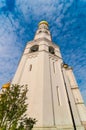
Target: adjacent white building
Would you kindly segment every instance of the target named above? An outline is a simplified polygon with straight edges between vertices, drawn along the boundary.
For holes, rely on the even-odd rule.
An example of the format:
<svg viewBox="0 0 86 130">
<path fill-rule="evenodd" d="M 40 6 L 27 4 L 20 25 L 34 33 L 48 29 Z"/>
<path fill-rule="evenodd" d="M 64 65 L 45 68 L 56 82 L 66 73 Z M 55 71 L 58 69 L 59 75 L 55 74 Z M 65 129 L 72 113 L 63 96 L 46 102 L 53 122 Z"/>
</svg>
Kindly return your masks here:
<svg viewBox="0 0 86 130">
<path fill-rule="evenodd" d="M 86 124 L 86 109 L 76 81 L 71 67 L 70 67 L 66 64 L 63 63 L 63 60 L 58 46 L 52 42 L 51 33 L 50 35 L 49 27 L 48 23 L 45 21 L 41 21 L 39 24 L 38 29 L 36 33 L 33 41 L 28 42 L 22 56 L 16 72 L 12 82 L 14 84 L 18 84 L 23 85 L 27 84 L 28 86 L 28 95 L 27 93 L 28 101 L 27 99 L 28 104 L 27 115 L 31 117 L 35 118 L 38 120 L 33 130 L 85 130 Z"/>
</svg>

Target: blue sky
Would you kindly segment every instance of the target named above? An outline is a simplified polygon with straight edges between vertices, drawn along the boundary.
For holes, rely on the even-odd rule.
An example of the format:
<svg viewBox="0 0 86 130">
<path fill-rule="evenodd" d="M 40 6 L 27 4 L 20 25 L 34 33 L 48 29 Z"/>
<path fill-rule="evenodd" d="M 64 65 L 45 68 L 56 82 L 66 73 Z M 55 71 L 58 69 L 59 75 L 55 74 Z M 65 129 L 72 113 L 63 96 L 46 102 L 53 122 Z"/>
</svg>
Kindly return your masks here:
<svg viewBox="0 0 86 130">
<path fill-rule="evenodd" d="M 36 30 L 39 22 L 42 20 L 46 20 L 49 22 L 51 34 L 52 34 L 53 41 L 60 46 L 61 51 L 64 61 L 73 67 L 74 73 L 76 77 L 79 87 L 85 102 L 86 104 L 86 51 L 86 0 L 0 0 L 0 87 L 4 83 L 12 79 L 16 70 L 20 58 L 25 46 L 27 42 L 33 39 Z"/>
</svg>

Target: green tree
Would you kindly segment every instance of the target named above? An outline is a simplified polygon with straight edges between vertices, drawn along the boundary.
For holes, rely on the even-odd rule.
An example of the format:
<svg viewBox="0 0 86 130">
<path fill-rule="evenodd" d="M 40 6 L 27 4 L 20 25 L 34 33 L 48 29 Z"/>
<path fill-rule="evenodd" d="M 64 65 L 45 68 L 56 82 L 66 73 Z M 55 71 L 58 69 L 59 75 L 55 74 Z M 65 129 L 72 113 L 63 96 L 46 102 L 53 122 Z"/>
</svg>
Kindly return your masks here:
<svg viewBox="0 0 86 130">
<path fill-rule="evenodd" d="M 19 85 L 15 84 L 16 85 L 13 85 L 10 87 L 4 90 L 3 89 L 0 97 L 0 130 L 30 130 L 32 129 L 34 124 L 36 123 L 36 119 L 32 118 L 28 118 L 25 113 L 27 109 L 27 106 L 26 101 L 27 97 L 26 95 L 28 90 L 27 89 L 27 85 L 21 85 L 23 86 Z"/>
</svg>

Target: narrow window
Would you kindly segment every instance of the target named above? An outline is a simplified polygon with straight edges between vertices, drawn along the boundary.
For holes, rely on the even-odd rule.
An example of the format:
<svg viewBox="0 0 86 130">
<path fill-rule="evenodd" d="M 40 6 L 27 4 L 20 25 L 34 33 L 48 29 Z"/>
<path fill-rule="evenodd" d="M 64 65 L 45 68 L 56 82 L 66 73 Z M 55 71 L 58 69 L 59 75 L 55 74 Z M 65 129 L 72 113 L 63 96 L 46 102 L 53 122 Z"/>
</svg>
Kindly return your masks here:
<svg viewBox="0 0 86 130">
<path fill-rule="evenodd" d="M 53 62 L 53 68 L 55 74 L 55 62 Z"/>
<path fill-rule="evenodd" d="M 30 64 L 29 71 L 33 70 L 32 69 L 32 64 Z"/>
<path fill-rule="evenodd" d="M 59 89 L 59 87 L 57 85 L 56 88 L 57 95 L 58 103 L 59 107 L 61 105 L 60 100 Z"/>
<path fill-rule="evenodd" d="M 77 104 L 79 101 L 77 97 L 76 100 Z"/>
</svg>

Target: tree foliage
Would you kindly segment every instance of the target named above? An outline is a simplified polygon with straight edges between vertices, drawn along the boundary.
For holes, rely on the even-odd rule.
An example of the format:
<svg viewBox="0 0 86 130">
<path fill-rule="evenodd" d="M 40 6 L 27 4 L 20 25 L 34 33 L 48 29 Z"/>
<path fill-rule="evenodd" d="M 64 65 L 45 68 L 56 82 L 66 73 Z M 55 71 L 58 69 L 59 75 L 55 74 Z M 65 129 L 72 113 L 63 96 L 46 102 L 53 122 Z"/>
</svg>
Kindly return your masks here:
<svg viewBox="0 0 86 130">
<path fill-rule="evenodd" d="M 27 117 L 25 113 L 27 109 L 26 99 L 27 99 L 26 95 L 28 90 L 27 91 L 27 86 L 25 85 L 26 86 L 22 85 L 23 86 L 17 85 L 13 85 L 9 88 L 4 90 L 3 89 L 0 97 L 0 130 L 28 130 L 32 129 L 34 124 L 36 123 L 36 119 L 30 118 Z"/>
</svg>

